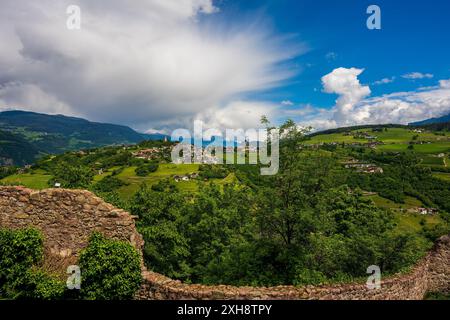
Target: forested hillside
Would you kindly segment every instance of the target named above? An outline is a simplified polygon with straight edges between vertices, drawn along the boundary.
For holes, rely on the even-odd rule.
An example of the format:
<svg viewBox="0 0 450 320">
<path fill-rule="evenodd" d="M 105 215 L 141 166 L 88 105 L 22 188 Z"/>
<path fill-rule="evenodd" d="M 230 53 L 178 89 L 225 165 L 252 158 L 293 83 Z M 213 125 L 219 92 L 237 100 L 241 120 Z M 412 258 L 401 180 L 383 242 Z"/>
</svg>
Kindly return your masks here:
<svg viewBox="0 0 450 320">
<path fill-rule="evenodd" d="M 0 128 L 4 136 L 8 134 L 8 138 L 2 139 L 0 146 L 2 154 L 0 156 L 9 159 L 5 163 L 10 163 L 11 159 L 14 165 L 30 164 L 35 162 L 37 154 L 53 154 L 60 153 L 71 150 L 79 150 L 85 148 L 90 148 L 109 145 L 132 144 L 148 139 L 161 139 L 162 135 L 149 135 L 139 133 L 128 127 L 119 125 L 90 122 L 84 119 L 77 118 L 60 115 L 49 115 L 30 112 L 18 111 L 6 111 L 0 113 Z"/>
<path fill-rule="evenodd" d="M 31 143 L 29 142 L 21 136 L 7 131 L 0 130 L 0 166 L 5 165 L 17 165 L 21 166 L 35 161 L 36 157 L 39 153 L 38 149 Z"/>
</svg>

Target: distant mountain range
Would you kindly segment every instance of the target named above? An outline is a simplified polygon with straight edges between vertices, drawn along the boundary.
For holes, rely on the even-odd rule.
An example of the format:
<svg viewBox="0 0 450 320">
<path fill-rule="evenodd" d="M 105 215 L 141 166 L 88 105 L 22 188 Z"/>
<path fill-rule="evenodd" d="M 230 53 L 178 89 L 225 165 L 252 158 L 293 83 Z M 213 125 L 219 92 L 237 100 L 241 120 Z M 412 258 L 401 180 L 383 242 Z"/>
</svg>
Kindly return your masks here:
<svg viewBox="0 0 450 320">
<path fill-rule="evenodd" d="M 408 125 L 417 126 L 426 125 L 430 124 L 443 123 L 450 122 L 450 114 L 444 116 L 436 118 L 433 118 L 421 121 L 411 123 Z"/>
<path fill-rule="evenodd" d="M 158 134 L 146 134 L 140 133 L 126 126 L 111 124 L 91 122 L 84 119 L 59 115 L 50 115 L 31 112 L 19 111 L 6 111 L 0 113 L 0 165 L 10 164 L 21 165 L 32 163 L 39 155 L 48 154 L 61 153 L 67 151 L 104 146 L 108 145 L 131 144 L 138 143 L 144 140 L 154 140 L 163 139 L 165 136 Z"/>
</svg>

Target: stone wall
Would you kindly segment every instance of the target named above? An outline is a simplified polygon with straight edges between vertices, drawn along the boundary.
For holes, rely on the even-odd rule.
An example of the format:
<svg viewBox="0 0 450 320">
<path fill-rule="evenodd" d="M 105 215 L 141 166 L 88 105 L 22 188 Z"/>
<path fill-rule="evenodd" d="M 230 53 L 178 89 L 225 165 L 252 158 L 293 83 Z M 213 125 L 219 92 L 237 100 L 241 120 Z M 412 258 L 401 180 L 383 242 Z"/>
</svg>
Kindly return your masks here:
<svg viewBox="0 0 450 320">
<path fill-rule="evenodd" d="M 443 292 L 450 293 L 450 235 L 443 237 L 435 244 L 433 249 L 430 254 L 429 253 L 430 258 L 427 275 L 428 279 L 428 291 L 433 292 Z"/>
<path fill-rule="evenodd" d="M 113 239 L 128 241 L 141 252 L 143 244 L 142 236 L 135 229 L 134 217 L 122 210 L 116 208 L 89 192 L 81 190 L 49 189 L 41 191 L 35 191 L 21 187 L 0 187 L 0 227 L 14 228 L 21 228 L 32 226 L 42 231 L 44 238 L 44 246 L 46 254 L 69 261 L 76 261 L 79 253 L 87 244 L 90 236 L 94 231 L 99 231 L 107 237 Z"/>
<path fill-rule="evenodd" d="M 76 260 L 81 249 L 85 247 L 92 232 L 99 231 L 109 238 L 128 241 L 142 253 L 143 241 L 141 235 L 136 231 L 134 217 L 124 211 L 114 207 L 87 191 L 77 190 L 51 189 L 36 191 L 20 187 L 0 187 L 0 227 L 17 228 L 32 226 L 41 230 L 45 238 L 46 254 L 64 258 L 72 258 Z M 292 286 L 260 287 L 209 286 L 183 283 L 153 272 L 143 269 L 143 285 L 136 295 L 136 299 L 334 299 L 338 300 L 349 299 L 422 299 L 427 291 L 450 291 L 450 236 L 444 236 L 437 242 L 432 250 L 408 273 L 382 279 L 381 290 L 368 290 L 364 283 L 359 283 L 325 286 L 314 286 L 296 287 Z"/>
<path fill-rule="evenodd" d="M 428 291 L 450 291 L 450 236 L 445 236 L 439 240 L 429 254 L 425 257 L 408 273 L 382 279 L 381 288 L 376 290 L 368 290 L 365 283 L 359 283 L 323 286 L 312 286 L 296 287 L 292 286 L 262 287 L 257 288 L 253 287 L 215 286 L 185 284 L 153 272 L 144 271 L 144 283 L 137 295 L 137 299 L 238 299 L 271 299 L 275 300 L 279 299 L 288 300 L 300 299 L 357 300 L 361 299 L 370 300 L 421 300 Z"/>
</svg>

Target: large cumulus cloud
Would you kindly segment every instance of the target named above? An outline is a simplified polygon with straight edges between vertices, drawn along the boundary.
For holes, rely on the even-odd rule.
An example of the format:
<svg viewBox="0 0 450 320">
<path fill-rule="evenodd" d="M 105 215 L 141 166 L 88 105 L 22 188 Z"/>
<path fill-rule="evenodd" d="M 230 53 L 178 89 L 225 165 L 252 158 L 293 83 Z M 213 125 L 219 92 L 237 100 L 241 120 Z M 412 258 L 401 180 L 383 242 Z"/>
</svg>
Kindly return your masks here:
<svg viewBox="0 0 450 320">
<path fill-rule="evenodd" d="M 404 124 L 429 118 L 442 116 L 450 113 L 450 80 L 441 80 L 435 87 L 419 88 L 415 91 L 399 92 L 369 98 L 371 91 L 369 87 L 360 83 L 358 76 L 365 70 L 356 68 L 337 68 L 322 78 L 323 90 L 327 93 L 333 93 L 338 95 L 335 106 L 328 110 L 315 108 L 300 124 L 313 126 L 316 130 L 355 125 L 368 124 L 380 124 L 387 123 Z"/>
<path fill-rule="evenodd" d="M 302 48 L 293 46 L 252 24 L 232 26 L 202 18 L 216 15 L 219 10 L 211 0 L 147 0 L 137 1 L 113 0 L 105 2 L 87 0 L 53 1 L 3 0 L 0 18 L 0 108 L 18 108 L 42 112 L 71 114 L 97 120 L 128 124 L 142 130 L 164 123 L 177 126 L 185 123 L 200 115 L 214 123 L 218 123 L 217 114 L 230 112 L 242 100 L 240 96 L 246 93 L 271 88 L 294 74 L 291 68 L 281 67 L 287 61 L 301 52 Z M 81 7 L 81 30 L 67 30 L 66 25 L 66 7 L 72 3 Z M 259 116 L 259 111 L 248 115 L 256 120 Z M 267 108 L 263 102 L 256 110 Z M 249 103 L 256 106 L 254 101 Z"/>
</svg>

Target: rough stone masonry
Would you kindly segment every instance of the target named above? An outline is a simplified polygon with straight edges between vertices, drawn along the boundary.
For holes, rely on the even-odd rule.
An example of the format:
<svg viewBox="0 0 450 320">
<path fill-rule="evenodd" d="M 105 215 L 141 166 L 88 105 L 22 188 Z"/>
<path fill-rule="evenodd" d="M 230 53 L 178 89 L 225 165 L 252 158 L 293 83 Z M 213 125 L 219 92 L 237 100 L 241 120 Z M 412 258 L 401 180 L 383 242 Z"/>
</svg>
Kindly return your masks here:
<svg viewBox="0 0 450 320">
<path fill-rule="evenodd" d="M 92 232 L 98 231 L 110 238 L 129 242 L 142 253 L 144 241 L 135 228 L 135 218 L 127 212 L 116 208 L 87 191 L 79 190 L 51 189 L 36 191 L 21 187 L 0 187 L 0 227 L 17 228 L 32 226 L 42 231 L 46 255 L 72 260 L 76 260 L 81 249 L 85 247 Z M 430 252 L 412 268 L 410 272 L 382 279 L 381 289 L 369 291 L 364 283 L 356 283 L 322 286 L 239 287 L 223 285 L 211 286 L 184 283 L 147 270 L 143 266 L 143 285 L 136 295 L 136 299 L 336 299 L 340 300 L 347 299 L 422 299 L 428 291 L 450 292 L 450 235 L 441 238 Z"/>
<path fill-rule="evenodd" d="M 44 245 L 46 253 L 63 258 L 77 257 L 81 249 L 85 247 L 91 234 L 95 231 L 99 231 L 108 238 L 127 241 L 140 251 L 143 245 L 142 236 L 136 231 L 134 217 L 122 210 L 116 208 L 97 197 L 90 192 L 81 190 L 49 189 L 41 191 L 35 191 L 21 187 L 0 187 L 0 226 L 14 229 L 32 226 L 42 231 L 44 238 Z"/>
</svg>

